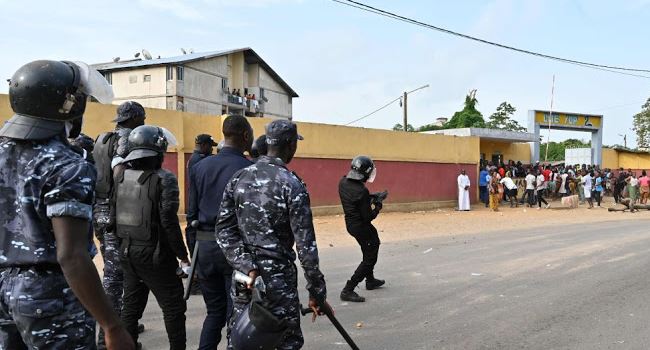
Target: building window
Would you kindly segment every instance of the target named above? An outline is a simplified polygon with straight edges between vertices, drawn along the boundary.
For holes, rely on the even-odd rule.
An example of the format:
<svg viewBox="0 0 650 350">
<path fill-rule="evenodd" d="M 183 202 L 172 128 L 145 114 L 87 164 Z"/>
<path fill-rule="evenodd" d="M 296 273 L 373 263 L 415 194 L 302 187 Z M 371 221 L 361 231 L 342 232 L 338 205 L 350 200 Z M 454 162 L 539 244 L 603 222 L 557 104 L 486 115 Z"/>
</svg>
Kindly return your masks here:
<svg viewBox="0 0 650 350">
<path fill-rule="evenodd" d="M 221 83 L 222 90 L 228 93 L 229 93 L 228 88 L 228 79 L 226 78 L 222 78 Z"/>
<path fill-rule="evenodd" d="M 173 67 L 171 66 L 167 66 L 166 69 L 166 80 L 173 80 Z"/>
<path fill-rule="evenodd" d="M 151 82 L 151 75 L 144 75 L 143 80 L 143 82 Z"/>
<path fill-rule="evenodd" d="M 111 72 L 107 72 L 103 74 L 103 75 L 110 86 L 111 84 L 112 86 L 112 74 Z"/>
<path fill-rule="evenodd" d="M 184 67 L 180 66 L 178 66 L 177 68 L 176 66 L 177 80 L 181 81 L 184 80 Z"/>
<path fill-rule="evenodd" d="M 137 75 L 130 75 L 129 78 L 129 83 L 133 84 L 136 83 L 137 83 Z"/>
<path fill-rule="evenodd" d="M 263 101 L 267 101 L 265 99 L 265 92 L 264 88 L 260 88 L 260 93 L 259 100 Z"/>
<path fill-rule="evenodd" d="M 292 96 L 288 96 L 288 104 L 292 104 Z"/>
</svg>

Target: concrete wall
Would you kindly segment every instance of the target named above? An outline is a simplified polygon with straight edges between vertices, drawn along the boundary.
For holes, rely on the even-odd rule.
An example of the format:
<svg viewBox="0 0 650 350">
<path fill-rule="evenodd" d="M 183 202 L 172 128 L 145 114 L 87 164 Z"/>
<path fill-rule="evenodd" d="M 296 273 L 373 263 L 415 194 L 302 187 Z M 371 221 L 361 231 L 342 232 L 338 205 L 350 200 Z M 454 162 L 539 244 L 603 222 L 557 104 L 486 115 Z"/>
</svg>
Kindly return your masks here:
<svg viewBox="0 0 650 350">
<path fill-rule="evenodd" d="M 378 175 L 376 183 L 371 186 L 371 190 L 389 189 L 390 193 L 388 204 L 420 203 L 453 203 L 456 197 L 456 177 L 461 168 L 466 169 L 473 183 L 476 184 L 479 143 L 478 137 L 461 137 L 408 133 L 320 124 L 298 122 L 298 131 L 306 139 L 300 142 L 296 158 L 290 165 L 306 182 L 314 206 L 325 206 L 338 204 L 337 182 L 347 173 L 351 159 L 360 154 L 369 155 L 377 161 Z M 222 139 L 221 127 L 224 117 L 155 109 L 147 109 L 147 124 L 164 126 L 177 136 L 178 145 L 170 147 L 163 166 L 177 174 L 180 185 L 186 183 L 186 158 L 193 151 L 195 134 L 210 133 L 217 139 Z M 83 132 L 93 137 L 114 127 L 110 121 L 114 118 L 116 106 L 90 103 L 85 114 Z M 6 95 L 0 95 L 0 121 L 5 120 L 12 115 Z M 257 136 L 262 134 L 270 118 L 249 118 Z M 181 196 L 181 203 L 185 202 L 185 192 Z"/>
<path fill-rule="evenodd" d="M 484 140 L 480 140 L 480 153 L 484 153 L 487 160 L 491 160 L 493 154 L 499 154 L 503 155 L 503 161 L 506 162 L 512 160 L 516 162 L 520 161 L 525 164 L 531 163 L 531 156 L 530 145 L 527 143 L 512 143 Z"/>
<path fill-rule="evenodd" d="M 149 97 L 164 97 L 166 94 L 166 72 L 165 67 L 154 67 L 142 69 L 121 71 L 112 72 L 112 83 L 114 90 L 116 100 L 128 99 L 135 96 L 145 100 Z M 144 75 L 151 75 L 151 82 L 144 82 Z M 133 83 L 129 79 L 134 76 L 137 82 Z"/>
<path fill-rule="evenodd" d="M 275 116 L 288 118 L 292 117 L 292 105 L 289 101 L 289 93 L 276 81 L 270 76 L 266 70 L 260 67 L 259 70 L 259 86 L 265 90 L 265 97 L 269 100 L 265 105 L 265 114 L 270 114 Z"/>
<path fill-rule="evenodd" d="M 607 148 L 603 148 L 602 151 L 603 162 L 602 167 L 603 169 L 607 168 L 611 169 L 615 169 L 619 168 L 619 154 L 616 150 Z"/>
</svg>

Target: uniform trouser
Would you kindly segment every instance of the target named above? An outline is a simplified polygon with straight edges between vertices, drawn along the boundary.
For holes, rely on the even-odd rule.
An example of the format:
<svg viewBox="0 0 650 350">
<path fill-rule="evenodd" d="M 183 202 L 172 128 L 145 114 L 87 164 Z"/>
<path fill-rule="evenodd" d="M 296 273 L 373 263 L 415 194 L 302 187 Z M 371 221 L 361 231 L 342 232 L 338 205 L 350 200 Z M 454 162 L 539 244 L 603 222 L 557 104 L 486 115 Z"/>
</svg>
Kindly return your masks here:
<svg viewBox="0 0 650 350">
<path fill-rule="evenodd" d="M 60 269 L 44 269 L 33 267 L 31 268 L 8 268 L 0 270 L 0 349 L 95 349 L 95 321 L 78 300 L 67 283 Z"/>
<path fill-rule="evenodd" d="M 374 279 L 374 268 L 377 262 L 380 242 L 376 228 L 369 224 L 368 226 L 351 233 L 351 234 L 357 241 L 361 248 L 362 254 L 362 260 L 352 276 L 350 280 L 354 287 L 365 279 L 370 280 Z M 349 289 L 350 285 L 345 287 Z"/>
<path fill-rule="evenodd" d="M 266 297 L 267 307 L 272 314 L 281 319 L 287 320 L 288 328 L 281 342 L 276 348 L 279 350 L 294 350 L 299 349 L 304 345 L 304 340 L 300 325 L 300 305 L 297 287 L 297 271 L 294 264 L 286 262 L 280 262 L 277 260 L 256 260 L 256 264 L 265 283 L 266 289 Z M 233 315 L 229 323 L 231 328 L 237 317 L 251 300 L 250 291 L 243 288 L 238 283 L 234 283 L 231 289 L 233 302 Z M 233 350 L 229 340 L 228 350 Z"/>
<path fill-rule="evenodd" d="M 152 292 L 162 310 L 165 326 L 171 349 L 186 349 L 186 334 L 185 321 L 186 303 L 183 297 L 183 288 L 181 279 L 176 275 L 177 261 L 173 256 L 162 259 L 162 263 L 153 265 L 151 252 L 143 252 L 136 249 L 131 246 L 128 258 L 122 257 L 121 265 L 124 271 L 124 292 L 123 307 L 121 316 L 122 321 L 135 343 L 138 339 L 138 322 L 142 316 L 148 300 L 149 292 Z"/>
<path fill-rule="evenodd" d="M 231 315 L 232 311 L 232 301 L 230 293 L 233 269 L 228 263 L 222 251 L 216 242 L 214 241 L 197 241 L 198 247 L 198 257 L 197 274 L 207 311 L 200 337 L 199 349 L 216 349 L 221 340 L 221 332 Z"/>
</svg>

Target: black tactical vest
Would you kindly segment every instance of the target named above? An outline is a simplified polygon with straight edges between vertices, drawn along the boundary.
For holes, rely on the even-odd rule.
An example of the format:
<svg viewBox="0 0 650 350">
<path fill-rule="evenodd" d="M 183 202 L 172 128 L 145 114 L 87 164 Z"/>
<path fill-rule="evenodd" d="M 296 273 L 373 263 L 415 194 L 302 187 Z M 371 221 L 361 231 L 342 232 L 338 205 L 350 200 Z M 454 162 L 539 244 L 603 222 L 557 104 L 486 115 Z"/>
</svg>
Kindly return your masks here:
<svg viewBox="0 0 650 350">
<path fill-rule="evenodd" d="M 156 246 L 158 242 L 158 220 L 157 220 L 159 200 L 159 185 L 160 179 L 156 172 L 151 170 L 138 170 L 126 169 L 120 176 L 115 178 L 116 193 L 115 191 L 116 211 L 116 232 L 119 238 L 128 239 L 132 245 Z"/>
<path fill-rule="evenodd" d="M 95 191 L 97 198 L 104 199 L 110 198 L 113 185 L 113 176 L 111 164 L 114 154 L 114 145 L 117 140 L 116 133 L 112 132 L 107 132 L 99 135 L 94 146 L 93 155 L 97 172 L 97 177 Z"/>
</svg>

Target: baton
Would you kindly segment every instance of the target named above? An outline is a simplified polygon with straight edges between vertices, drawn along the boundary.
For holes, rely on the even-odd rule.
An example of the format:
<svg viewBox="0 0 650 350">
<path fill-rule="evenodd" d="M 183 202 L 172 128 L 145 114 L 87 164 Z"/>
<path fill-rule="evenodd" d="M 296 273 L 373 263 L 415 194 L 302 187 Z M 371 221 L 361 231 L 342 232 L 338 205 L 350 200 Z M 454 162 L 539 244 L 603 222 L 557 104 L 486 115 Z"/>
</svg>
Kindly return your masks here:
<svg viewBox="0 0 650 350">
<path fill-rule="evenodd" d="M 335 317 L 330 307 L 321 307 L 321 310 L 328 318 L 348 344 L 352 350 L 359 350 L 359 348 L 354 342 L 347 332 L 340 323 Z M 310 308 L 303 308 L 301 305 L 301 314 L 304 316 L 310 313 L 313 313 L 313 310 Z"/>
<path fill-rule="evenodd" d="M 198 257 L 198 242 L 195 243 L 192 255 L 191 260 L 190 270 L 188 274 L 187 283 L 184 293 L 184 300 L 188 300 L 190 296 L 192 284 L 196 270 L 197 261 Z M 193 220 L 190 225 L 193 228 L 197 228 L 199 224 L 198 220 Z"/>
</svg>

